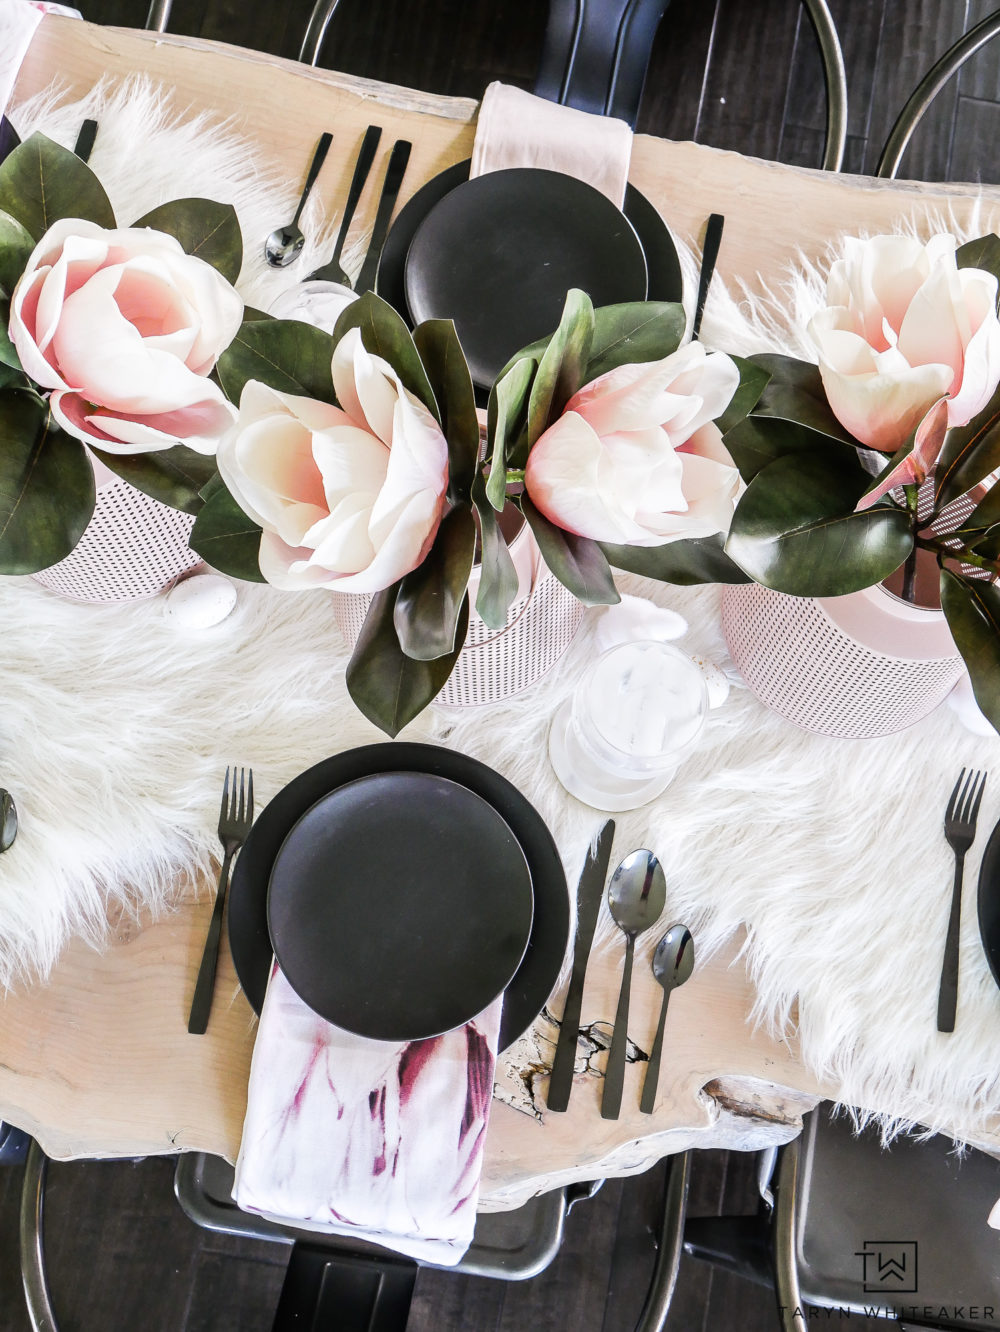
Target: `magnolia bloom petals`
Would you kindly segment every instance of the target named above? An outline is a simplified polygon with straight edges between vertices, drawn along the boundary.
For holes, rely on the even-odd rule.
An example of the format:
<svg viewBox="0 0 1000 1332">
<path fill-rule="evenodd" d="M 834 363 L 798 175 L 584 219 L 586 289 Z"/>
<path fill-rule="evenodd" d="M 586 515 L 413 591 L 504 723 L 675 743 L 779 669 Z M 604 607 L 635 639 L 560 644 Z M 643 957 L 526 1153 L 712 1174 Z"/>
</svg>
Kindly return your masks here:
<svg viewBox="0 0 1000 1332">
<path fill-rule="evenodd" d="M 58 364 L 69 385 L 98 404 L 118 411 L 144 415 L 192 405 L 206 397 L 206 378 L 189 370 L 181 359 L 150 346 L 133 325 L 121 318 L 112 292 L 108 289 L 115 276 L 113 270 L 104 270 L 65 302 L 52 345 Z M 101 346 L 101 356 L 94 356 L 95 342 Z"/>
<path fill-rule="evenodd" d="M 375 541 L 376 553 L 368 567 L 334 584 L 338 590 L 356 592 L 377 592 L 389 586 L 399 578 L 418 567 L 428 552 L 440 522 L 444 505 L 444 495 L 435 495 L 425 491 L 415 495 L 397 511 L 394 526 L 385 532 L 380 544 Z"/>
<path fill-rule="evenodd" d="M 402 389 L 395 408 L 392 435 L 395 444 L 389 454 L 384 484 L 371 510 L 371 533 L 376 545 L 380 545 L 399 520 L 400 514 L 414 494 L 427 493 L 433 500 L 442 498 L 447 484 L 447 445 L 437 423 L 426 409 L 416 411 Z"/>
<path fill-rule="evenodd" d="M 820 368 L 829 403 L 838 420 L 861 442 L 890 454 L 902 446 L 941 395 L 949 395 L 948 418 L 951 425 L 964 425 L 989 401 L 1000 382 L 1000 322 L 996 313 L 997 278 L 983 270 L 957 267 L 955 238 L 942 233 L 923 244 L 914 238 L 885 236 L 845 242 L 844 258 L 833 265 L 827 285 L 827 307 L 816 314 L 807 328 L 819 355 Z"/>
<path fill-rule="evenodd" d="M 621 506 L 617 498 L 613 475 L 609 477 L 602 440 L 581 415 L 567 411 L 550 426 L 532 447 L 525 470 L 525 485 L 532 502 L 544 516 L 563 529 L 591 539 L 620 544 L 633 544 L 642 541 L 648 534 Z"/>
<path fill-rule="evenodd" d="M 948 427 L 949 399 L 941 398 L 929 411 L 916 430 L 913 448 L 878 484 L 857 502 L 856 511 L 863 511 L 871 507 L 893 488 L 913 484 L 919 485 L 927 478 L 942 448 Z"/>
<path fill-rule="evenodd" d="M 831 373 L 826 365 L 821 363 L 821 376 L 831 408 L 840 423 L 864 445 L 886 453 L 893 453 L 904 443 L 926 413 L 926 405 L 946 392 L 951 377 L 948 368 L 934 365 L 915 368 L 901 375 L 880 374 L 876 371 L 847 378 Z"/>
<path fill-rule="evenodd" d="M 32 253 L 12 296 L 9 332 L 26 373 L 40 385 L 55 391 L 57 417 L 75 437 L 122 454 L 169 448 L 179 443 L 210 455 L 234 416 L 218 387 L 206 379 L 221 352 L 230 343 L 242 320 L 243 302 L 230 284 L 205 261 L 186 254 L 176 238 L 145 228 L 105 229 L 82 219 L 62 219 L 51 226 Z"/>
<path fill-rule="evenodd" d="M 219 472 L 239 504 L 263 529 L 259 560 L 262 575 L 275 586 L 292 589 L 323 587 L 351 592 L 381 592 L 418 565 L 427 554 L 440 524 L 448 483 L 448 449 L 439 425 L 423 405 L 414 399 L 380 358 L 370 356 L 350 333 L 338 343 L 333 369 L 341 408 L 278 392 L 252 381 L 244 388 L 237 422 L 218 445 Z M 373 417 L 385 439 L 374 429 L 365 412 Z"/>
<path fill-rule="evenodd" d="M 619 366 L 584 387 L 570 399 L 562 416 L 546 430 L 531 449 L 525 471 L 525 486 L 532 501 L 551 522 L 578 535 L 609 543 L 648 546 L 728 530 L 740 477 L 713 421 L 726 409 L 741 380 L 736 364 L 724 353 L 707 353 L 701 343 L 691 343 L 657 362 Z"/>
<path fill-rule="evenodd" d="M 391 438 L 394 404 L 402 388 L 397 374 L 383 358 L 371 354 L 365 349 L 359 328 L 352 328 L 339 340 L 334 351 L 331 369 L 335 393 L 344 411 L 354 424 L 369 431 L 385 443 Z"/>
<path fill-rule="evenodd" d="M 964 347 L 972 336 L 958 272 L 938 267 L 931 273 L 913 298 L 897 331 L 897 348 L 911 366 L 935 363 L 947 365 L 953 370 L 953 380 L 948 386 L 949 392 L 956 392 L 962 380 Z"/>
<path fill-rule="evenodd" d="M 701 342 L 691 342 L 660 362 L 627 364 L 607 372 L 577 392 L 566 405 L 566 410 L 576 412 L 585 418 L 599 435 L 658 427 L 685 438 L 724 410 L 739 384 L 739 372 L 730 358 L 720 353 L 707 353 Z"/>
<path fill-rule="evenodd" d="M 39 272 L 19 281 L 12 299 L 9 333 L 23 368 L 29 376 L 44 388 L 65 389 L 69 386 L 60 374 L 49 355 L 42 351 L 27 329 L 35 323 L 42 288 L 46 274 Z"/>
<path fill-rule="evenodd" d="M 313 552 L 310 548 L 298 548 L 290 546 L 274 533 L 265 528 L 262 533 L 258 558 L 260 572 L 268 583 L 282 590 L 299 591 L 331 587 L 333 579 L 329 572 L 309 563 Z"/>
<path fill-rule="evenodd" d="M 602 439 L 604 451 L 599 467 L 600 487 L 613 493 L 620 508 L 634 517 L 637 508 L 655 512 L 673 511 L 681 512 L 687 507 L 682 485 L 683 463 L 677 450 L 665 446 L 664 431 L 654 428 L 648 430 L 606 435 Z"/>
<path fill-rule="evenodd" d="M 1000 321 L 988 314 L 981 322 L 965 348 L 965 371 L 960 387 L 948 400 L 948 418 L 950 426 L 962 426 L 967 424 L 986 407 L 1000 381 Z"/>
</svg>

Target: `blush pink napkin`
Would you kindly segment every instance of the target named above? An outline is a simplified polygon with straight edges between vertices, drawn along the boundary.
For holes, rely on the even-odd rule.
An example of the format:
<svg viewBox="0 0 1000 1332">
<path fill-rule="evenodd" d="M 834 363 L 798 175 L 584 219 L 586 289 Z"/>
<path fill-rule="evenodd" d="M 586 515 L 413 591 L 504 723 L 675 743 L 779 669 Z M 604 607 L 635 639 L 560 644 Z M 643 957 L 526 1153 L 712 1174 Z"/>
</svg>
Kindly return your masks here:
<svg viewBox="0 0 1000 1332">
<path fill-rule="evenodd" d="M 327 1023 L 302 1003 L 275 965 L 265 999 L 252 1059 L 247 1109 L 233 1195 L 240 1207 L 286 1224 L 375 1242 L 422 1261 L 453 1266 L 472 1240 L 499 1031 L 502 996 L 465 1026 L 437 1038 L 398 1044 L 361 1039 Z"/>
<path fill-rule="evenodd" d="M 544 168 L 570 175 L 594 186 L 621 208 L 627 183 L 633 132 L 626 122 L 560 105 L 497 81 L 488 86 L 480 106 L 470 172 L 472 178 L 496 170 L 524 167 Z"/>
<path fill-rule="evenodd" d="M 81 18 L 79 11 L 56 3 L 49 3 L 45 0 L 0 0 L 0 114 L 6 110 L 21 66 L 35 32 L 45 14 L 52 13 L 70 17 Z"/>
</svg>

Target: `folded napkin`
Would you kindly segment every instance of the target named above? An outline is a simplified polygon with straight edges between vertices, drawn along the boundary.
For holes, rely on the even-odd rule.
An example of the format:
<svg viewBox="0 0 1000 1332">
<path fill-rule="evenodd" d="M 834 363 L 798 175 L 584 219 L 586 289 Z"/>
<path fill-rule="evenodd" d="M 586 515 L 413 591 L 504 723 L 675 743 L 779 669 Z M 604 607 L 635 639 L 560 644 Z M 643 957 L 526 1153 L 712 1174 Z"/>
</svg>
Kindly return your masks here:
<svg viewBox="0 0 1000 1332">
<path fill-rule="evenodd" d="M 54 13 L 69 17 L 81 18 L 78 10 L 44 0 L 0 0 L 0 114 L 6 110 L 21 66 L 37 27 L 46 13 Z"/>
<path fill-rule="evenodd" d="M 502 996 L 463 1027 L 439 1037 L 397 1044 L 356 1037 L 322 1020 L 299 999 L 276 966 L 272 972 L 253 1053 L 247 1110 L 233 1194 L 238 1206 L 281 1223 L 371 1241 L 427 1263 L 455 1265 L 472 1240 L 500 1023 Z"/>
<path fill-rule="evenodd" d="M 585 112 L 548 101 L 514 87 L 495 82 L 488 86 L 480 106 L 470 172 L 472 178 L 497 170 L 524 167 L 544 168 L 573 176 L 597 188 L 619 207 L 623 205 L 628 176 L 633 131 L 625 121 Z"/>
</svg>

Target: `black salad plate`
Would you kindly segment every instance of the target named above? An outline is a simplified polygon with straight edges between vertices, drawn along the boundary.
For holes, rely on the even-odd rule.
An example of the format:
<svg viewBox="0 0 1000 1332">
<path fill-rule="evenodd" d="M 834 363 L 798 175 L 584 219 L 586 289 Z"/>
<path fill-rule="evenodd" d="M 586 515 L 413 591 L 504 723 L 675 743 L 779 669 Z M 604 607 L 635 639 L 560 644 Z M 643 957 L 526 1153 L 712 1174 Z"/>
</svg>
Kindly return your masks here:
<svg viewBox="0 0 1000 1332">
<path fill-rule="evenodd" d="M 531 877 L 534 910 L 528 944 L 521 962 L 506 989 L 500 1032 L 500 1049 L 506 1048 L 526 1032 L 542 1008 L 557 979 L 568 940 L 570 918 L 568 893 L 562 863 L 549 830 L 530 802 L 505 778 L 477 760 L 438 746 L 404 742 L 390 742 L 359 747 L 325 759 L 291 781 L 262 809 L 235 864 L 228 908 L 228 935 L 237 976 L 251 1006 L 260 1014 L 274 956 L 267 923 L 268 886 L 275 859 L 290 830 L 316 802 L 349 783 L 374 774 L 406 772 L 429 773 L 460 784 L 490 804 L 507 824 L 521 846 Z"/>
<path fill-rule="evenodd" d="M 425 1039 L 457 1028 L 485 1009 L 506 987 L 522 960 L 532 924 L 532 884 L 524 853 L 508 825 L 492 805 L 460 783 L 432 774 L 406 771 L 370 774 L 336 788 L 309 807 L 286 836 L 271 868 L 267 907 L 269 931 L 277 962 L 293 990 L 315 1012 L 338 1027 L 369 1039 L 398 1042 Z"/>
<path fill-rule="evenodd" d="M 1000 822 L 992 832 L 983 855 L 980 868 L 977 899 L 979 928 L 984 951 L 995 982 L 1000 988 Z"/>
<path fill-rule="evenodd" d="M 518 168 L 488 173 L 460 184 L 434 205 L 417 228 L 407 252 L 405 267 L 406 301 L 415 322 L 453 318 L 475 385 L 489 387 L 515 352 L 557 328 L 567 293 L 573 287 L 586 291 L 596 306 L 644 300 L 648 289 L 645 256 L 637 234 L 623 212 L 600 191 L 570 175 L 542 169 Z"/>
<path fill-rule="evenodd" d="M 381 254 L 375 290 L 412 325 L 413 321 L 406 297 L 405 273 L 407 254 L 416 232 L 431 210 L 452 191 L 468 180 L 471 163 L 469 159 L 454 165 L 430 180 L 415 193 L 400 211 L 389 232 Z M 682 300 L 682 276 L 677 251 L 667 228 L 656 209 L 631 183 L 626 189 L 623 211 L 635 230 L 644 252 L 647 271 L 647 299 L 668 302 Z"/>
</svg>

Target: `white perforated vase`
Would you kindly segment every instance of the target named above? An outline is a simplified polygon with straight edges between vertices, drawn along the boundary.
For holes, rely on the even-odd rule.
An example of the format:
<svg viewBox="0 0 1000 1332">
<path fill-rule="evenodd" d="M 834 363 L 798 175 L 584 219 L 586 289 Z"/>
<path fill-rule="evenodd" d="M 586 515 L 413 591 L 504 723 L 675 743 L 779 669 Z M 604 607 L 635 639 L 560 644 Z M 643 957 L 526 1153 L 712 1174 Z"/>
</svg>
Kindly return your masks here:
<svg viewBox="0 0 1000 1332">
<path fill-rule="evenodd" d="M 194 518 L 154 500 L 114 474 L 91 454 L 97 492 L 95 512 L 75 549 L 65 559 L 34 576 L 39 583 L 62 596 L 88 602 L 119 602 L 151 597 L 167 589 L 178 577 L 202 562 L 187 545 Z"/>
<path fill-rule="evenodd" d="M 903 601 L 878 586 L 845 596 L 819 599 L 791 597 L 751 583 L 724 588 L 721 622 L 733 661 L 752 691 L 771 708 L 803 728 L 836 737 L 873 737 L 900 731 L 930 713 L 954 687 L 964 669 L 942 613 Z"/>
<path fill-rule="evenodd" d="M 519 580 L 517 596 L 509 610 L 505 627 L 492 631 L 474 610 L 479 581 L 479 566 L 473 568 L 469 590 L 472 608 L 467 638 L 452 673 L 435 701 L 449 705 L 472 706 L 497 702 L 532 686 L 549 671 L 568 648 L 582 621 L 585 607 L 552 575 L 545 565 L 536 542 L 525 523 L 509 546 Z M 370 603 L 371 596 L 333 592 L 335 619 L 350 645 L 356 643 Z"/>
</svg>

